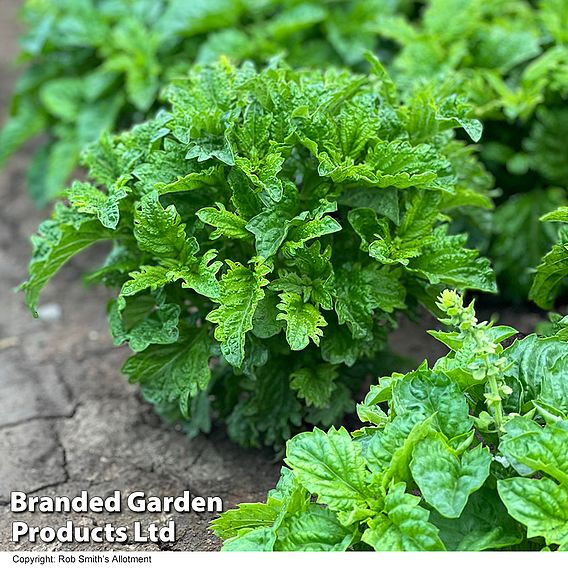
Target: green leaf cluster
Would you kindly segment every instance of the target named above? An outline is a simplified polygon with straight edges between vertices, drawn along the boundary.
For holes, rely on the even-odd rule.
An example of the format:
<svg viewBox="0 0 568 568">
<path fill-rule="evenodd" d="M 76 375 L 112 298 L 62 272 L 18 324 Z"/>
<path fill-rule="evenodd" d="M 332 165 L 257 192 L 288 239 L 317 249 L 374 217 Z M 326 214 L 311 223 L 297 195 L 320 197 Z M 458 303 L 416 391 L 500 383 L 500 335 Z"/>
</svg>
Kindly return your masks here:
<svg viewBox="0 0 568 568">
<path fill-rule="evenodd" d="M 35 237 L 29 279 L 23 286 L 30 309 L 35 310 L 42 287 L 72 255 L 102 238 L 113 244 L 105 264 L 88 277 L 117 291 L 108 316 L 115 343 L 127 342 L 135 353 L 126 363 L 123 370 L 164 413 L 190 419 L 195 431 L 208 429 L 213 418 L 225 420 L 232 438 L 243 445 L 280 444 L 305 423 L 331 426 L 352 408 L 352 396 L 363 379 L 359 367 L 371 360 L 380 361 L 387 337 L 400 312 L 413 312 L 420 303 L 432 308 L 437 293 L 445 286 L 495 292 L 495 280 L 488 261 L 466 246 L 467 236 L 448 232 L 453 211 L 477 197 L 476 202 L 488 206 L 487 190 L 459 173 L 460 156 L 475 157 L 454 134 L 460 125 L 477 137 L 479 130 L 466 105 L 450 106 L 431 84 L 423 86 L 436 117 L 426 124 L 421 120 L 422 97 L 401 95 L 375 59 L 375 73 L 364 76 L 338 71 L 295 71 L 276 63 L 258 72 L 249 63 L 237 68 L 226 61 L 194 68 L 187 78 L 176 80 L 167 90 L 169 106 L 156 117 L 114 138 L 106 136 L 87 153 L 90 182 L 74 183 Z"/>
<path fill-rule="evenodd" d="M 8 122 L 0 134 L 0 165 L 26 140 L 45 132 L 48 142 L 39 147 L 29 167 L 28 184 L 33 197 L 40 205 L 60 194 L 87 144 L 110 132 L 134 125 L 160 107 L 159 96 L 165 84 L 186 73 L 192 63 L 211 63 L 223 55 L 238 63 L 248 59 L 262 64 L 283 56 L 292 67 L 348 67 L 356 71 L 368 71 L 364 53 L 373 51 L 394 75 L 401 90 L 415 94 L 422 111 L 414 116 L 416 142 L 423 134 L 429 137 L 432 125 L 443 119 L 457 121 L 476 142 L 482 134 L 475 119 L 483 119 L 485 130 L 479 149 L 489 177 L 465 149 L 454 148 L 452 157 L 473 205 L 481 204 L 469 181 L 475 176 L 484 188 L 493 185 L 499 206 L 495 215 L 461 204 L 461 215 L 454 215 L 453 232 L 467 232 L 470 244 L 488 255 L 494 262 L 502 297 L 518 302 L 527 300 L 536 265 L 558 239 L 557 226 L 539 224 L 538 217 L 566 204 L 567 153 L 563 141 L 568 133 L 568 40 L 565 32 L 567 0 L 502 0 L 490 3 L 479 0 L 346 0 L 321 2 L 292 0 L 53 0 L 45 1 L 27 0 L 21 15 L 28 31 L 22 40 L 22 58 L 28 65 L 15 90 Z M 435 82 L 445 99 L 442 118 L 422 83 Z M 275 153 L 265 179 L 256 181 L 269 187 L 280 159 Z M 463 98 L 472 103 L 474 111 L 463 114 Z M 331 156 L 321 166 L 332 170 L 336 167 Z"/>
<path fill-rule="evenodd" d="M 22 59 L 28 64 L 15 90 L 8 121 L 0 134 L 0 167 L 25 140 L 45 133 L 47 142 L 39 147 L 29 167 L 28 184 L 33 197 L 41 205 L 59 195 L 78 164 L 85 146 L 107 132 L 117 132 L 151 115 L 160 107 L 160 91 L 174 78 L 184 75 L 192 63 L 211 63 L 223 55 L 238 63 L 248 59 L 263 64 L 283 56 L 291 67 L 344 67 L 366 72 L 369 68 L 364 56 L 368 50 L 376 54 L 391 72 L 402 90 L 414 94 L 422 112 L 414 114 L 414 142 L 430 135 L 432 126 L 442 120 L 457 121 L 476 142 L 482 133 L 476 119 L 484 120 L 485 130 L 480 146 L 482 159 L 491 175 L 480 169 L 469 148 L 454 148 L 448 158 L 453 159 L 456 171 L 466 180 L 460 191 L 469 194 L 470 204 L 460 204 L 460 215 L 454 215 L 452 232 L 467 232 L 469 243 L 493 259 L 502 297 L 518 302 L 527 300 L 536 265 L 559 238 L 557 226 L 539 224 L 538 217 L 566 204 L 567 155 L 564 140 L 568 132 L 568 41 L 566 33 L 567 0 L 502 0 L 490 3 L 480 0 L 336 0 L 323 2 L 291 0 L 27 0 L 21 15 L 28 31 L 22 39 Z M 494 186 L 498 207 L 495 215 L 475 208 L 486 203 L 470 183 L 474 176 L 482 187 Z M 278 193 L 280 188 L 271 184 L 280 159 L 277 152 L 270 157 L 271 165 L 257 181 Z M 424 82 L 436 83 L 445 100 L 443 105 L 433 103 L 431 94 L 424 90 Z M 332 157 L 322 157 L 322 169 L 336 168 Z M 463 114 L 464 97 L 475 107 Z M 255 165 L 248 162 L 251 176 Z"/>
<path fill-rule="evenodd" d="M 28 187 L 33 199 L 41 205 L 57 197 L 78 164 L 84 147 L 105 132 L 117 132 L 151 115 L 158 108 L 160 90 L 173 78 L 184 74 L 192 63 L 210 63 L 225 55 L 235 62 L 250 60 L 265 62 L 273 57 L 285 55 L 291 65 L 333 65 L 362 66 L 364 50 L 375 50 L 380 39 L 369 25 L 378 11 L 394 13 L 407 2 L 376 0 L 344 0 L 340 2 L 284 0 L 26 0 L 22 10 L 22 21 L 26 30 L 21 40 L 21 59 L 26 67 L 15 88 L 9 119 L 0 134 L 0 167 L 26 140 L 47 134 L 47 142 L 40 145 L 28 170 Z"/>
<path fill-rule="evenodd" d="M 412 88 L 424 80 L 448 81 L 448 96 L 457 93 L 465 95 L 475 108 L 475 116 L 483 121 L 485 129 L 481 145 L 481 158 L 495 178 L 495 187 L 502 195 L 496 200 L 499 206 L 493 220 L 466 213 L 461 223 L 479 246 L 489 247 L 489 256 L 494 259 L 501 293 L 508 300 L 523 301 L 527 299 L 534 269 L 542 257 L 557 239 L 557 232 L 553 226 L 545 227 L 538 223 L 538 217 L 566 203 L 568 155 L 564 141 L 568 132 L 568 47 L 567 24 L 568 4 L 565 0 L 504 0 L 497 2 L 478 0 L 428 0 L 409 17 L 404 13 L 380 15 L 375 27 L 382 39 L 391 39 L 398 47 L 398 53 L 388 60 L 389 68 L 400 83 Z"/>
<path fill-rule="evenodd" d="M 345 428 L 317 429 L 297 435 L 288 442 L 285 463 L 278 486 L 269 493 L 265 503 L 244 504 L 219 516 L 212 524 L 213 531 L 224 540 L 224 550 L 342 551 L 351 550 L 400 551 L 469 550 L 568 550 L 568 409 L 567 405 L 568 345 L 558 336 L 543 338 L 534 334 L 518 340 L 515 329 L 478 321 L 472 305 L 464 306 L 461 295 L 445 290 L 437 302 L 449 331 L 432 331 L 432 335 L 447 346 L 450 352 L 430 366 L 425 362 L 413 372 L 382 377 L 357 408 L 363 426 L 350 434 Z"/>
</svg>

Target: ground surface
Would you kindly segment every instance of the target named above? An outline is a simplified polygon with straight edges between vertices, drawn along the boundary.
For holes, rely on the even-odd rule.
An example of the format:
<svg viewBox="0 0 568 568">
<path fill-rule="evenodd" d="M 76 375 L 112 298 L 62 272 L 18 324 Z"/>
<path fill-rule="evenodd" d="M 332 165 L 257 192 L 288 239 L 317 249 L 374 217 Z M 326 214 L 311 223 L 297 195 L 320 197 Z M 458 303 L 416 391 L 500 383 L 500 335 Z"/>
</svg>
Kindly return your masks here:
<svg viewBox="0 0 568 568">
<path fill-rule="evenodd" d="M 118 488 L 125 493 L 141 489 L 149 495 L 176 495 L 187 489 L 198 495 L 220 495 L 228 507 L 239 502 L 262 499 L 277 479 L 279 466 L 269 451 L 243 451 L 227 441 L 222 430 L 193 440 L 160 421 L 137 394 L 137 388 L 126 383 L 119 371 L 127 350 L 113 347 L 108 336 L 105 316 L 106 292 L 101 289 L 86 288 L 78 284 L 81 268 L 93 260 L 84 256 L 64 269 L 55 282 L 47 288 L 43 300 L 43 318 L 34 321 L 13 289 L 25 278 L 30 249 L 28 237 L 47 212 L 37 212 L 25 194 L 23 173 L 30 153 L 23 151 L 0 176 L 0 551 L 20 548 L 9 541 L 12 521 L 20 519 L 33 525 L 60 526 L 70 519 L 79 525 L 93 526 L 101 523 L 102 516 L 73 514 L 62 516 L 11 514 L 8 507 L 9 491 L 18 490 L 37 495 L 76 495 L 85 488 L 93 494 L 105 495 Z M 16 75 L 11 62 L 16 52 L 16 14 L 19 1 L 0 0 L 0 123 L 6 113 L 9 93 Z M 220 544 L 206 528 L 209 518 L 204 514 L 177 515 L 178 539 L 173 550 L 214 550 Z M 433 341 L 412 325 L 405 323 L 392 339 L 393 346 L 418 359 L 439 354 Z M 171 516 L 164 514 L 137 515 L 124 513 L 111 519 L 116 524 L 162 522 Z M 24 549 L 106 550 L 110 545 L 80 544 L 48 545 L 39 543 L 20 547 Z M 529 333 L 538 316 L 510 313 L 503 320 Z M 126 544 L 123 549 L 154 550 L 156 545 Z"/>
</svg>

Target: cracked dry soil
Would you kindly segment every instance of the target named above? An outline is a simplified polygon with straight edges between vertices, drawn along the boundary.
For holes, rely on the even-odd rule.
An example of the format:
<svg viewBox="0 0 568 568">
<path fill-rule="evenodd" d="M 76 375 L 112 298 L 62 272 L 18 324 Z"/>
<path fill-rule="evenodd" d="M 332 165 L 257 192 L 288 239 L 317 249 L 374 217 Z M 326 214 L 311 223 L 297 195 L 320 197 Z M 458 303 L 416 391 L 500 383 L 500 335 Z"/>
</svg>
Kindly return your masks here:
<svg viewBox="0 0 568 568">
<path fill-rule="evenodd" d="M 278 478 L 279 467 L 270 451 L 245 451 L 228 442 L 222 429 L 192 440 L 162 422 L 140 398 L 136 387 L 128 384 L 119 371 L 128 350 L 113 347 L 107 332 L 105 309 L 108 293 L 100 288 L 89 288 L 79 285 L 82 268 L 95 265 L 105 250 L 92 251 L 69 264 L 46 289 L 42 301 L 54 317 L 34 320 L 24 306 L 21 294 L 14 294 L 14 288 L 25 279 L 30 250 L 29 237 L 48 211 L 38 211 L 26 195 L 24 171 L 32 148 L 22 150 L 0 174 L 0 550 L 111 550 L 111 544 L 15 544 L 10 542 L 12 521 L 19 520 L 35 525 L 59 527 L 69 520 L 82 527 L 108 523 L 131 526 L 135 520 L 145 525 L 175 519 L 178 539 L 168 550 L 217 550 L 221 544 L 206 528 L 211 517 L 204 514 L 137 514 L 126 512 L 110 515 L 10 513 L 9 491 L 18 490 L 34 495 L 77 495 L 86 488 L 92 495 L 106 496 L 118 488 L 124 495 L 139 490 L 158 496 L 177 495 L 188 489 L 195 495 L 220 495 L 228 509 L 240 502 L 262 500 Z M 7 113 L 9 94 L 18 73 L 12 63 L 16 55 L 18 29 L 16 16 L 20 1 L 0 0 L 0 124 Z M 431 360 L 442 353 L 440 346 L 422 332 L 435 322 L 428 317 L 419 328 L 405 322 L 392 337 L 392 346 L 420 361 L 428 354 Z M 539 316 L 511 313 L 502 319 L 530 333 Z M 128 543 L 114 547 L 123 550 L 158 550 L 158 545 Z"/>
</svg>

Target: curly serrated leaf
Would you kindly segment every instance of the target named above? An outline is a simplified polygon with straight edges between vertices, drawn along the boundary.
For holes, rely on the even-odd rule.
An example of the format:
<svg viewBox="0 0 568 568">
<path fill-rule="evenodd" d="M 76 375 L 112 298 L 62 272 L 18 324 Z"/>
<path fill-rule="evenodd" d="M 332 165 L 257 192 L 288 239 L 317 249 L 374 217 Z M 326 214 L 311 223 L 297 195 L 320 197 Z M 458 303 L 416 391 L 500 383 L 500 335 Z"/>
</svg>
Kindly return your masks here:
<svg viewBox="0 0 568 568">
<path fill-rule="evenodd" d="M 141 266 L 140 271 L 134 271 L 129 274 L 130 279 L 123 284 L 119 296 L 119 304 L 124 303 L 123 297 L 136 295 L 145 289 L 156 290 L 176 281 L 181 281 L 182 287 L 192 289 L 203 296 L 213 299 L 219 298 L 220 288 L 216 276 L 222 265 L 221 261 L 213 261 L 217 254 L 216 250 L 210 250 L 200 258 L 192 257 L 186 260 L 186 264 L 176 264 L 168 266 Z"/>
<path fill-rule="evenodd" d="M 269 282 L 264 276 L 270 272 L 270 267 L 265 264 L 258 264 L 251 270 L 239 263 L 228 261 L 229 269 L 225 275 L 221 278 L 219 300 L 220 306 L 208 314 L 207 321 L 218 324 L 215 330 L 215 338 L 220 342 L 223 354 L 229 363 L 236 367 L 240 367 L 244 361 L 246 333 L 253 329 L 253 317 L 259 302 L 263 298 L 265 293 L 263 289 Z"/>
<path fill-rule="evenodd" d="M 305 303 L 299 294 L 285 292 L 280 295 L 281 302 L 277 306 L 281 313 L 278 314 L 276 319 L 284 321 L 286 326 L 286 338 L 290 347 L 294 351 L 298 351 L 306 348 L 309 343 L 310 339 L 317 345 L 319 345 L 320 338 L 323 334 L 322 327 L 326 327 L 327 323 L 316 307 L 309 303 Z"/>
<path fill-rule="evenodd" d="M 236 164 L 251 181 L 254 185 L 265 191 L 271 199 L 277 202 L 282 198 L 283 188 L 282 181 L 276 176 L 281 171 L 284 160 L 281 154 L 272 152 L 256 163 L 247 158 L 236 158 Z"/>
<path fill-rule="evenodd" d="M 215 276 L 222 267 L 222 262 L 218 260 L 214 260 L 217 256 L 217 250 L 211 249 L 204 253 L 201 258 L 196 258 L 195 261 L 190 262 L 171 270 L 177 279 L 181 279 L 183 288 L 192 289 L 199 294 L 212 299 L 218 299 L 220 292 L 220 285 Z"/>
<path fill-rule="evenodd" d="M 178 323 L 181 310 L 178 305 L 161 302 L 150 296 L 139 298 L 121 310 L 118 302 L 113 302 L 109 310 L 109 326 L 115 345 L 119 345 L 127 341 L 130 348 L 135 352 L 144 351 L 150 344 L 170 344 L 176 342 L 179 336 Z"/>
<path fill-rule="evenodd" d="M 224 173 L 221 167 L 217 166 L 213 166 L 204 170 L 190 173 L 180 177 L 175 181 L 167 183 L 159 183 L 155 185 L 159 195 L 162 195 L 179 192 L 193 191 L 205 187 L 213 187 L 222 182 Z"/>
<path fill-rule="evenodd" d="M 214 240 L 224 236 L 233 239 L 250 239 L 251 235 L 246 228 L 246 221 L 230 211 L 227 211 L 223 204 L 217 202 L 216 207 L 207 207 L 200 210 L 195 213 L 201 221 L 216 228 L 209 237 Z"/>
<path fill-rule="evenodd" d="M 335 389 L 334 383 L 338 376 L 337 366 L 333 365 L 320 365 L 314 368 L 303 368 L 296 371 L 290 375 L 291 382 L 290 383 L 291 388 L 298 391 L 298 396 L 304 399 L 308 406 L 325 407 L 330 401 L 331 396 Z"/>
<path fill-rule="evenodd" d="M 478 251 L 465 248 L 467 240 L 467 235 L 446 235 L 447 228 L 443 226 L 435 230 L 432 242 L 425 247 L 418 256 L 409 262 L 408 270 L 425 278 L 432 284 L 438 284 L 444 282 L 461 290 L 474 289 L 495 293 L 497 289 L 495 276 L 487 259 L 479 257 Z"/>
<path fill-rule="evenodd" d="M 283 250 L 285 254 L 293 254 L 294 251 L 302 247 L 307 242 L 315 238 L 341 231 L 342 227 L 334 218 L 326 214 L 337 210 L 337 204 L 326 200 L 322 200 L 317 208 L 311 212 L 305 211 L 294 218 L 290 224 L 290 229 Z"/>
<path fill-rule="evenodd" d="M 45 222 L 40 228 L 37 235 L 32 238 L 34 249 L 34 256 L 30 264 L 28 280 L 21 285 L 21 289 L 25 291 L 27 305 L 37 318 L 37 306 L 41 292 L 46 283 L 50 280 L 69 259 L 96 242 L 103 240 L 113 239 L 115 236 L 113 230 L 101 228 L 99 221 L 92 221 L 85 218 L 73 224 L 67 224 L 56 220 Z"/>
<path fill-rule="evenodd" d="M 132 296 L 148 289 L 154 291 L 173 281 L 172 275 L 168 268 L 160 266 L 142 266 L 139 271 L 134 271 L 129 274 L 130 279 L 125 282 L 121 289 L 119 297 L 119 305 L 124 303 L 124 297 L 128 296 Z"/>
<path fill-rule="evenodd" d="M 355 165 L 350 159 L 343 162 L 333 158 L 326 152 L 319 153 L 318 157 L 320 164 L 317 172 L 322 176 L 329 177 L 336 183 L 343 183 L 347 184 L 360 183 L 374 187 L 383 188 L 393 187 L 402 189 L 413 187 L 429 187 L 438 176 L 437 172 L 447 167 L 447 162 L 442 157 L 437 156 L 433 148 L 427 145 L 413 146 L 405 141 L 396 140 L 387 142 L 380 142 L 370 149 L 364 163 Z"/>
<path fill-rule="evenodd" d="M 130 382 L 139 383 L 146 398 L 153 403 L 171 402 L 176 401 L 184 417 L 188 417 L 189 411 L 189 399 L 208 386 L 211 376 L 211 372 L 209 368 L 210 346 L 206 331 L 197 329 L 190 332 L 179 341 L 170 345 L 152 345 L 145 350 L 129 358 L 124 365 L 122 370 L 129 378 Z"/>
<path fill-rule="evenodd" d="M 336 276 L 335 308 L 340 324 L 346 323 L 351 330 L 354 339 L 368 338 L 372 332 L 373 322 L 373 311 L 378 310 L 391 314 L 396 308 L 403 308 L 405 304 L 405 291 L 399 280 L 398 276 L 394 271 L 382 270 L 377 266 L 371 265 L 363 267 L 358 264 L 347 263 L 343 269 Z"/>
<path fill-rule="evenodd" d="M 568 243 L 562 243 L 553 245 L 552 249 L 543 257 L 542 262 L 537 268 L 535 276 L 528 297 L 543 309 L 551 309 L 561 287 L 568 277 Z"/>
<path fill-rule="evenodd" d="M 71 203 L 79 212 L 95 215 L 104 227 L 114 229 L 117 227 L 119 220 L 119 202 L 127 196 L 127 190 L 124 186 L 128 178 L 122 178 L 116 186 L 112 186 L 107 195 L 91 184 L 79 182 L 74 182 L 71 187 L 64 193 Z"/>
<path fill-rule="evenodd" d="M 140 249 L 148 252 L 158 258 L 171 259 L 183 262 L 198 250 L 196 241 L 187 239 L 184 225 L 174 205 L 171 205 L 164 209 L 159 200 L 158 193 L 154 191 L 144 196 L 135 211 L 134 218 L 134 233 Z"/>
</svg>

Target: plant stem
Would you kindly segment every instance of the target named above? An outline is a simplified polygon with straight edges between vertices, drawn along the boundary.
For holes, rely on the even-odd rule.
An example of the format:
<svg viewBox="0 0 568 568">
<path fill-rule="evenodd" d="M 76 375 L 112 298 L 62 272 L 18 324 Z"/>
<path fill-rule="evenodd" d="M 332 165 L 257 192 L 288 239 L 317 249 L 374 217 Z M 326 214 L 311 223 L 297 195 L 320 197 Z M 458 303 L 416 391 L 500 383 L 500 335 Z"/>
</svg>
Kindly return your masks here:
<svg viewBox="0 0 568 568">
<path fill-rule="evenodd" d="M 488 378 L 488 383 L 492 397 L 492 398 L 488 404 L 492 412 L 497 427 L 500 431 L 503 423 L 503 418 L 502 401 L 499 390 L 496 377 L 491 374 Z"/>
</svg>

